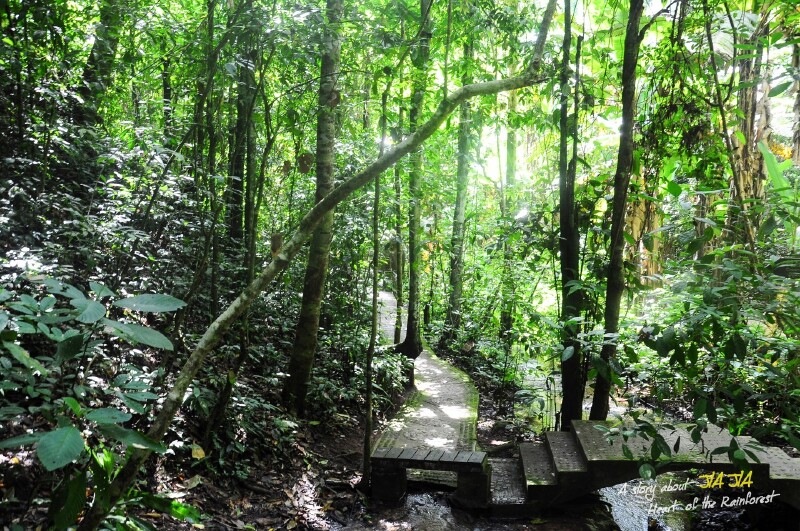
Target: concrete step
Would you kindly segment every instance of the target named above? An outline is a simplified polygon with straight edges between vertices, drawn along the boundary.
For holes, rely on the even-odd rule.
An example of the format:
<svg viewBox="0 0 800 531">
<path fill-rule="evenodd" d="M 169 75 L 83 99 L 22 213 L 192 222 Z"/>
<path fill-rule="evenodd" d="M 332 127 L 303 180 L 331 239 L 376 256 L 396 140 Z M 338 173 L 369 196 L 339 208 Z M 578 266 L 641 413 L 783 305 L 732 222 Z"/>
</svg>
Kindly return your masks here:
<svg viewBox="0 0 800 531">
<path fill-rule="evenodd" d="M 555 431 L 545 433 L 546 448 L 552 459 L 554 466 L 556 479 L 560 485 L 573 484 L 584 482 L 589 479 L 589 473 L 585 456 L 574 434 L 570 432 Z"/>
<path fill-rule="evenodd" d="M 493 516 L 503 518 L 513 518 L 527 516 L 530 512 L 526 505 L 527 499 L 525 478 L 520 459 L 510 458 L 491 458 L 489 462 L 492 470 L 491 485 L 491 500 L 490 511 Z"/>
<path fill-rule="evenodd" d="M 554 486 L 557 484 L 556 470 L 550 455 L 543 442 L 536 442 L 532 443 L 519 443 L 520 458 L 527 490 L 529 494 Z"/>
<path fill-rule="evenodd" d="M 628 447 L 635 459 L 648 455 L 653 442 L 640 437 L 630 437 L 625 442 L 621 436 L 613 437 L 610 444 L 604 432 L 596 428 L 597 424 L 611 428 L 612 422 L 584 421 L 573 421 L 573 430 L 591 470 L 596 489 L 614 485 L 630 479 L 630 469 L 635 461 L 628 460 L 623 453 L 623 445 Z M 709 470 L 729 470 L 730 462 L 726 454 L 710 456 L 710 452 L 718 447 L 725 447 L 729 445 L 732 437 L 727 431 L 714 426 L 702 434 L 702 441 L 693 444 L 689 431 L 678 424 L 675 431 L 664 430 L 660 432 L 672 453 L 672 461 L 662 467 L 662 471 L 672 471 L 685 470 L 695 464 Z M 754 475 L 760 482 L 766 480 L 769 460 L 765 451 L 752 448 L 748 444 L 747 449 L 752 450 L 758 455 L 761 462 L 752 464 Z M 735 438 L 741 447 L 754 440 L 750 437 L 740 436 Z"/>
</svg>

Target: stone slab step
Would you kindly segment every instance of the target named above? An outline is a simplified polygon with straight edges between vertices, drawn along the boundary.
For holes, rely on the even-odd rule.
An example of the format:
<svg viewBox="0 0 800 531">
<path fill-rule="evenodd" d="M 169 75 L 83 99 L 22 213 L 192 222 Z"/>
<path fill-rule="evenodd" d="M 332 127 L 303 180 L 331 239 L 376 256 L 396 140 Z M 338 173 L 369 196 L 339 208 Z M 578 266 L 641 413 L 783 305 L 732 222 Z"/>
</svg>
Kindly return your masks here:
<svg viewBox="0 0 800 531">
<path fill-rule="evenodd" d="M 585 457 L 574 434 L 570 432 L 555 431 L 555 432 L 545 432 L 546 447 L 553 461 L 555 470 L 556 477 L 559 483 L 572 483 L 585 480 L 589 474 Z"/>
<path fill-rule="evenodd" d="M 500 505 L 523 504 L 526 502 L 526 488 L 525 479 L 519 459 L 507 458 L 491 458 L 490 465 L 492 470 L 491 487 L 493 505 Z"/>
<path fill-rule="evenodd" d="M 612 437 L 610 443 L 605 431 L 598 429 L 597 425 L 609 428 L 615 425 L 611 422 L 587 421 L 572 421 L 573 430 L 591 470 L 596 488 L 610 486 L 626 480 L 630 474 L 628 470 L 637 459 L 646 455 L 651 451 L 652 441 L 639 437 L 630 437 L 625 442 L 621 436 Z M 732 437 L 727 431 L 711 425 L 698 443 L 693 443 L 690 433 L 684 425 L 674 425 L 676 429 L 659 431 L 672 452 L 671 462 L 664 467 L 662 471 L 671 471 L 684 470 L 696 465 L 700 468 L 711 470 L 730 470 L 730 461 L 725 454 L 710 456 L 710 452 L 716 448 L 730 446 Z M 758 476 L 760 481 L 767 478 L 770 451 L 752 446 L 754 440 L 750 437 L 740 436 L 735 438 L 738 444 L 758 455 L 761 463 L 753 463 L 754 476 Z M 623 445 L 627 445 L 635 460 L 628 460 L 623 453 Z"/>
<path fill-rule="evenodd" d="M 627 445 L 636 460 L 649 453 L 652 441 L 639 437 L 630 437 L 625 442 L 621 436 L 615 436 L 609 441 L 606 432 L 596 427 L 612 428 L 612 422 L 588 421 L 572 421 L 573 429 L 587 460 L 591 463 L 628 461 L 623 452 L 623 444 Z M 662 429 L 660 433 L 672 451 L 675 460 L 700 464 L 709 462 L 709 454 L 715 447 L 729 447 L 732 437 L 727 431 L 711 425 L 697 444 L 692 441 L 690 432 L 682 425 L 675 425 L 675 431 Z M 752 448 L 753 438 L 745 436 L 734 437 L 738 444 L 754 450 L 759 454 L 760 450 Z M 712 456 L 715 463 L 730 463 L 726 454 Z"/>
<path fill-rule="evenodd" d="M 519 518 L 526 517 L 532 514 L 531 507 L 527 502 L 527 493 L 525 477 L 520 459 L 508 458 L 491 458 L 489 462 L 492 470 L 491 489 L 492 498 L 489 510 L 492 517 L 500 518 Z"/>
<path fill-rule="evenodd" d="M 526 486 L 529 492 L 533 488 L 555 486 L 557 483 L 556 471 L 550 455 L 543 442 L 536 442 L 532 443 L 519 443 L 520 458 L 522 465 Z"/>
</svg>

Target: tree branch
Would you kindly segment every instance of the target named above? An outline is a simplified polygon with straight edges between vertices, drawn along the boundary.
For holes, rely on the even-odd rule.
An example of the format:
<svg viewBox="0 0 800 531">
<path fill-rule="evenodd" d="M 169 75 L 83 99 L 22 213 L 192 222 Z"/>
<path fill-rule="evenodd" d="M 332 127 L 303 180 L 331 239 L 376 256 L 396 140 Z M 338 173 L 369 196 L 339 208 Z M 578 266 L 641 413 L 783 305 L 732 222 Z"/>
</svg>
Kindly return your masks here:
<svg viewBox="0 0 800 531">
<path fill-rule="evenodd" d="M 524 74 L 520 76 L 463 86 L 443 99 L 431 117 L 412 134 L 363 170 L 342 183 L 316 204 L 301 220 L 297 229 L 261 273 L 222 313 L 209 327 L 200 339 L 178 375 L 147 435 L 155 441 L 160 441 L 177 413 L 194 378 L 201 368 L 207 356 L 222 340 L 225 333 L 290 262 L 308 239 L 325 214 L 384 171 L 391 167 L 403 157 L 416 149 L 435 133 L 457 106 L 463 101 L 481 95 L 490 95 L 526 87 L 547 79 L 542 72 L 542 57 L 549 28 L 555 9 L 555 0 L 549 0 L 542 22 L 533 57 Z M 139 469 L 153 451 L 144 449 L 134 449 L 110 487 L 110 504 L 106 507 L 98 497 L 79 527 L 80 531 L 93 530 L 101 523 L 110 510 L 135 479 Z"/>
</svg>

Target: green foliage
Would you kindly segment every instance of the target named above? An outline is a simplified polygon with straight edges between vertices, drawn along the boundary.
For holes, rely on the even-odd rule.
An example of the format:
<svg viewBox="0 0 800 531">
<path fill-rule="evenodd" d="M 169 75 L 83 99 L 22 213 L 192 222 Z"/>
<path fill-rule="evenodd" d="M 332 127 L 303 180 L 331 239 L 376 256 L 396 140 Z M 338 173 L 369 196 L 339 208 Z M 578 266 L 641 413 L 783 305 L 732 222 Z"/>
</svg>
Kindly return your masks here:
<svg viewBox="0 0 800 531">
<path fill-rule="evenodd" d="M 106 388 L 89 387 L 85 383 L 102 381 L 97 374 L 89 371 L 94 362 L 100 368 L 105 364 L 100 360 L 114 343 L 115 331 L 124 328 L 136 332 L 125 336 L 132 344 L 145 344 L 171 350 L 171 343 L 159 332 L 147 327 L 104 317 L 112 314 L 114 303 L 123 308 L 139 307 L 136 297 L 118 299 L 106 286 L 92 282 L 92 290 L 99 299 L 92 299 L 72 285 L 49 278 L 32 277 L 32 283 L 27 283 L 16 291 L 3 290 L 1 304 L 3 348 L 0 352 L 0 374 L 4 383 L 0 406 L 7 436 L 0 443 L 0 449 L 12 450 L 35 443 L 37 459 L 48 472 L 62 472 L 63 476 L 52 474 L 54 488 L 50 506 L 50 516 L 57 529 L 69 527 L 84 507 L 86 485 L 91 484 L 101 497 L 120 460 L 114 454 L 127 447 L 146 448 L 163 454 L 167 448 L 124 424 L 130 424 L 134 414 L 140 415 L 147 412 L 146 401 L 159 397 L 151 391 L 152 382 L 141 371 L 120 372 Z M 14 420 L 22 412 L 43 418 L 48 429 L 8 437 L 22 427 Z M 143 296 L 147 300 L 167 300 L 168 304 L 145 306 L 150 311 L 170 311 L 182 305 L 178 299 Z"/>
</svg>

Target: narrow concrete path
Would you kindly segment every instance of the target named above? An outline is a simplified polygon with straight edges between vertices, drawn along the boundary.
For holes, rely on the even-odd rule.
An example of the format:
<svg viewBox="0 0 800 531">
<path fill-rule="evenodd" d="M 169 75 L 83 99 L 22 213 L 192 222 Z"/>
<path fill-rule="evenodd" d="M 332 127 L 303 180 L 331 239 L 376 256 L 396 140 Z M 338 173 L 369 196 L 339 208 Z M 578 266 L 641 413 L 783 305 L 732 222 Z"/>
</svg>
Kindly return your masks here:
<svg viewBox="0 0 800 531">
<path fill-rule="evenodd" d="M 385 428 L 374 446 L 383 447 L 426 448 L 456 450 L 475 450 L 478 400 L 478 392 L 466 374 L 434 355 L 427 347 L 415 361 L 415 387 L 401 409 Z M 393 340 L 396 302 L 392 294 L 381 291 L 380 296 L 380 320 L 383 337 L 388 343 Z"/>
</svg>

